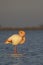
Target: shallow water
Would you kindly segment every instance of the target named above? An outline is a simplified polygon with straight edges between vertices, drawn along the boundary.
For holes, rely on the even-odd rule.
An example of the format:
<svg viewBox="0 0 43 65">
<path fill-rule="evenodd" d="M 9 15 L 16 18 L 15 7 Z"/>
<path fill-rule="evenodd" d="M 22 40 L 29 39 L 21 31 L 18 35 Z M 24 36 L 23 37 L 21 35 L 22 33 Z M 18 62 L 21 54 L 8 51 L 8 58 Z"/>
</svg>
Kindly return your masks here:
<svg viewBox="0 0 43 65">
<path fill-rule="evenodd" d="M 30 32 L 29 30 L 25 30 L 26 33 L 26 42 L 23 45 L 18 45 L 17 47 L 18 47 L 18 52 L 19 52 L 19 54 L 21 54 L 20 56 L 17 56 L 17 57 L 15 55 L 11 55 L 11 54 L 14 54 L 14 46 L 12 44 L 9 44 L 7 45 L 4 42 L 9 36 L 18 32 L 18 31 L 15 30 L 14 31 L 0 31 L 0 65 L 43 65 L 43 31 L 40 30 L 39 31 L 37 30 L 35 31 L 35 30 L 33 31 L 31 30 Z M 22 56 L 21 56 L 22 55 Z"/>
</svg>

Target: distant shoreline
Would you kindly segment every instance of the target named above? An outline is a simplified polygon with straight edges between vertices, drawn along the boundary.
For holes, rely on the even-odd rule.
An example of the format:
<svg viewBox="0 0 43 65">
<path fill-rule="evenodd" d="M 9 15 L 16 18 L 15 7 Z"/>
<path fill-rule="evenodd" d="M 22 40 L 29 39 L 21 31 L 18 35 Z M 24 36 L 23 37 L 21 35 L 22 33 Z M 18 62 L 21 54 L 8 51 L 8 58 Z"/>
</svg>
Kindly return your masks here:
<svg viewBox="0 0 43 65">
<path fill-rule="evenodd" d="M 25 27 L 21 28 L 23 27 L 16 28 L 12 27 L 14 28 L 10 27 L 5 27 L 7 28 L 3 27 L 0 27 L 0 30 L 43 30 L 43 27 Z"/>
</svg>

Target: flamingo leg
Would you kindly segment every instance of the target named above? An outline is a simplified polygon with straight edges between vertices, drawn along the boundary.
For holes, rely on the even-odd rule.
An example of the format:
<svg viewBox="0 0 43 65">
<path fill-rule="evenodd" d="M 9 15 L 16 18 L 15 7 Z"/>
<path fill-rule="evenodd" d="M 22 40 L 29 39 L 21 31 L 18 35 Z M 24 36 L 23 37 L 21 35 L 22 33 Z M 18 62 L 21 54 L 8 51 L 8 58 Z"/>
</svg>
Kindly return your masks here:
<svg viewBox="0 0 43 65">
<path fill-rule="evenodd" d="M 17 46 L 15 44 L 14 53 L 15 54 L 17 54 Z"/>
</svg>

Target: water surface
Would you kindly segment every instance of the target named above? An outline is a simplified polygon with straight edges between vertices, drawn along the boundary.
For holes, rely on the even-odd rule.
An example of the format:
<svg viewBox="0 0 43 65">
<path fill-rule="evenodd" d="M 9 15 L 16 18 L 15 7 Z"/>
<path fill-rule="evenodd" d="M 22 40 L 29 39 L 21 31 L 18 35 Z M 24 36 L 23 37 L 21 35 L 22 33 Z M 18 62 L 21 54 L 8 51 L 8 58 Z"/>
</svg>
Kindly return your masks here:
<svg viewBox="0 0 43 65">
<path fill-rule="evenodd" d="M 0 31 L 0 65 L 43 65 L 43 30 L 38 30 L 40 31 L 36 30 L 37 31 L 33 30 L 35 31 L 30 30 L 29 32 L 29 30 L 25 30 L 26 34 L 26 41 L 23 45 L 19 45 L 17 46 L 18 48 L 18 52 L 21 54 L 25 54 L 22 56 L 17 56 L 19 57 L 7 55 L 10 54 L 14 54 L 14 46 L 11 44 L 6 45 L 4 42 L 7 38 L 13 34 L 17 33 L 19 32 L 15 30 L 13 31 Z"/>
</svg>

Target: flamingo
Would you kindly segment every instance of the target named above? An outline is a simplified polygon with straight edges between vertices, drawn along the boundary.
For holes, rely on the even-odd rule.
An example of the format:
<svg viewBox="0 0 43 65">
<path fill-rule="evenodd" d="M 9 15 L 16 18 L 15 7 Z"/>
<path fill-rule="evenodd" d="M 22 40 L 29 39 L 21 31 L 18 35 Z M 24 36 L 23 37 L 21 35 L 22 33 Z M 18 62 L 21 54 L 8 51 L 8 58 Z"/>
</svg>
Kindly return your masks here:
<svg viewBox="0 0 43 65">
<path fill-rule="evenodd" d="M 13 43 L 11 44 L 15 46 L 14 49 L 14 53 L 17 54 L 17 45 L 22 44 L 24 44 L 25 40 L 25 32 L 21 30 L 17 33 L 19 34 L 14 34 L 10 36 L 6 41 L 5 39 L 5 44 Z"/>
</svg>

